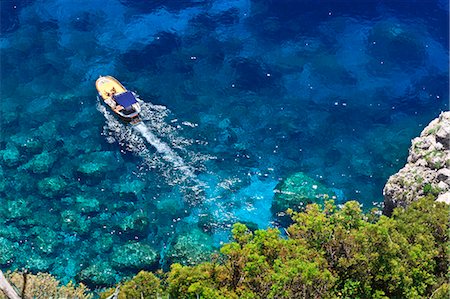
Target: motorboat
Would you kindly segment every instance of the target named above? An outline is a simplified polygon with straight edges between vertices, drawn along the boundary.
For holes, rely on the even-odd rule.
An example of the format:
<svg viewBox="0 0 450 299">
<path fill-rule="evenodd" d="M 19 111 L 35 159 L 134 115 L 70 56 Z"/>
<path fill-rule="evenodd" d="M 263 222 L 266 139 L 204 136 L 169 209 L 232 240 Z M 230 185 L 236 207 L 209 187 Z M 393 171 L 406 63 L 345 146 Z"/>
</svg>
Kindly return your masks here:
<svg viewBox="0 0 450 299">
<path fill-rule="evenodd" d="M 141 121 L 139 114 L 141 110 L 140 100 L 135 93 L 126 89 L 118 80 L 111 76 L 100 76 L 96 81 L 96 88 L 101 99 L 120 119 L 127 123 L 136 124 Z"/>
</svg>

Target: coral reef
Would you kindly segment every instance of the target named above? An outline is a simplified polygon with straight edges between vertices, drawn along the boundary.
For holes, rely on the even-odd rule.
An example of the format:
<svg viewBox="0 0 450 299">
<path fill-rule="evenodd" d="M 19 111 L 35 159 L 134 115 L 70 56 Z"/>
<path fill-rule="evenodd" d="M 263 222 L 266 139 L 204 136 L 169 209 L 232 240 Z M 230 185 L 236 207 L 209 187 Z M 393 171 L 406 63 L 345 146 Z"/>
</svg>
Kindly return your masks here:
<svg viewBox="0 0 450 299">
<path fill-rule="evenodd" d="M 187 232 L 178 235 L 166 254 L 166 258 L 169 264 L 178 263 L 185 265 L 195 265 L 205 261 L 209 260 L 211 255 L 213 251 L 211 244 L 211 237 L 195 227 Z"/>
<path fill-rule="evenodd" d="M 66 199 L 67 203 L 74 206 L 77 210 L 83 212 L 81 213 L 90 214 L 100 212 L 100 203 L 98 199 L 86 196 L 86 194 L 81 194 L 76 196 L 74 201 L 71 197 L 70 197 Z"/>
<path fill-rule="evenodd" d="M 20 161 L 20 154 L 17 148 L 17 147 L 10 143 L 6 144 L 6 149 L 0 151 L 0 157 L 2 160 L 4 165 L 5 165 L 9 167 L 13 167 L 18 165 Z"/>
<path fill-rule="evenodd" d="M 406 165 L 395 174 L 390 177 L 383 190 L 385 207 L 384 212 L 389 215 L 396 206 L 406 206 L 421 197 L 430 196 L 440 201 L 450 202 L 450 112 L 442 112 L 439 117 L 430 122 L 423 130 L 419 137 L 413 139 Z"/>
<path fill-rule="evenodd" d="M 147 236 L 149 232 L 149 227 L 150 221 L 147 214 L 141 210 L 135 212 L 132 214 L 125 217 L 121 222 L 117 228 L 121 230 L 123 234 L 132 238 L 143 238 Z"/>
<path fill-rule="evenodd" d="M 63 232 L 70 233 L 74 233 L 78 235 L 85 235 L 90 231 L 90 227 L 93 221 L 86 216 L 81 214 L 74 210 L 66 210 L 61 212 L 61 224 L 62 222 L 61 228 Z"/>
<path fill-rule="evenodd" d="M 114 191 L 118 193 L 120 197 L 124 199 L 124 200 L 131 199 L 129 200 L 134 200 L 138 197 L 136 196 L 141 193 L 145 188 L 145 182 L 144 182 L 140 180 L 132 179 L 133 180 L 124 179 L 123 181 L 116 185 L 115 186 Z"/>
<path fill-rule="evenodd" d="M 307 204 L 316 203 L 323 204 L 326 199 L 336 198 L 334 192 L 319 182 L 313 179 L 302 172 L 298 172 L 291 175 L 286 178 L 279 183 L 274 190 L 275 194 L 272 205 L 271 211 L 281 219 L 286 219 L 285 214 L 286 210 L 290 209 L 297 210 L 301 210 L 305 208 Z"/>
<path fill-rule="evenodd" d="M 44 255 L 41 254 L 37 252 L 33 252 L 28 255 L 27 260 L 25 264 L 25 269 L 26 269 L 32 272 L 49 272 L 54 264 L 55 264 L 53 260 L 49 259 Z M 30 252 L 33 249 L 31 248 Z"/>
<path fill-rule="evenodd" d="M 56 159 L 56 155 L 54 153 L 50 153 L 47 151 L 45 151 L 35 156 L 29 161 L 27 163 L 20 167 L 20 169 L 31 171 L 32 173 L 39 174 L 44 174 L 49 172 L 53 165 Z"/>
<path fill-rule="evenodd" d="M 40 193 L 44 196 L 48 198 L 56 198 L 61 196 L 65 194 L 67 190 L 65 189 L 68 185 L 64 179 L 60 176 L 51 176 L 53 177 L 48 177 L 38 182 L 38 189 Z"/>
<path fill-rule="evenodd" d="M 403 24 L 400 24 L 394 20 L 380 22 L 372 28 L 368 38 L 370 52 L 376 60 L 394 64 L 398 64 L 403 68 L 417 67 L 423 63 L 425 58 L 425 46 L 415 32 Z"/>
<path fill-rule="evenodd" d="M 122 162 L 119 156 L 117 156 L 114 152 L 106 151 L 100 152 L 94 152 L 84 155 L 78 165 L 79 165 L 77 171 L 79 175 L 87 179 L 99 179 L 107 177 L 108 175 L 117 171 L 118 165 L 121 165 Z"/>
<path fill-rule="evenodd" d="M 118 272 L 112 269 L 111 265 L 106 262 L 94 262 L 80 272 L 77 278 L 80 281 L 93 288 L 109 286 L 113 284 L 117 281 L 118 276 Z"/>
<path fill-rule="evenodd" d="M 14 258 L 15 254 L 15 250 L 17 249 L 17 245 L 7 239 L 3 237 L 0 237 L 0 265 L 5 266 L 7 266 L 11 264 Z"/>
<path fill-rule="evenodd" d="M 113 250 L 112 258 L 111 263 L 113 267 L 118 270 L 138 271 L 140 270 L 153 269 L 158 261 L 158 254 L 153 248 L 148 245 L 141 243 L 135 242 L 131 242 L 124 245 L 116 247 Z"/>
</svg>

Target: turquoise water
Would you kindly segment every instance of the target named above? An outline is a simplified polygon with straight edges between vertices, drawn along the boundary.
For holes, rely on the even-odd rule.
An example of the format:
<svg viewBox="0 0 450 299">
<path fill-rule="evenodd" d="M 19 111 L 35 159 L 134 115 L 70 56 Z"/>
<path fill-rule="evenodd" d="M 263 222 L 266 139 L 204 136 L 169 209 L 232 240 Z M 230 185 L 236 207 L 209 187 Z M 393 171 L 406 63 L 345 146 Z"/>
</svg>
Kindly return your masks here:
<svg viewBox="0 0 450 299">
<path fill-rule="evenodd" d="M 333 190 L 339 203 L 355 198 L 368 208 L 382 203 L 382 188 L 388 177 L 404 165 L 411 139 L 442 110 L 448 110 L 448 5 L 446 1 L 265 1 L 261 0 L 207 1 L 62 1 L 6 1 L 1 1 L 1 96 L 2 100 L 0 168 L 3 178 L 0 188 L 0 265 L 2 269 L 28 268 L 32 271 L 47 271 L 66 281 L 73 279 L 93 285 L 111 284 L 143 268 L 153 270 L 173 262 L 196 263 L 228 239 L 230 226 L 238 220 L 254 228 L 278 225 L 270 210 L 276 184 L 291 174 L 301 172 Z M 133 127 L 120 122 L 96 99 L 95 80 L 101 75 L 113 75 L 129 89 L 136 91 L 144 102 L 141 125 Z"/>
</svg>

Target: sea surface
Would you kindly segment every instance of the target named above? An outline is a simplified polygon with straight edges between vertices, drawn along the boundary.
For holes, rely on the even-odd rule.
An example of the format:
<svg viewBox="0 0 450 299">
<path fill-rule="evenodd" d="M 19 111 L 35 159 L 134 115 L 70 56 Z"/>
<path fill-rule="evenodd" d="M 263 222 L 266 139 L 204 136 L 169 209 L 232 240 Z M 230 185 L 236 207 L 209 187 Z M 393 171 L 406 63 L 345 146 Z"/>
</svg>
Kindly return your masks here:
<svg viewBox="0 0 450 299">
<path fill-rule="evenodd" d="M 172 262 L 195 264 L 228 240 L 231 224 L 241 221 L 256 229 L 279 225 L 270 208 L 277 184 L 284 179 L 299 172 L 333 190 L 337 204 L 356 199 L 367 209 L 382 204 L 382 190 L 387 179 L 404 165 L 411 140 L 441 111 L 449 109 L 449 6 L 446 0 L 385 1 L 359 0 L 320 1 L 316 0 L 153 0 L 1 0 L 0 63 L 1 70 L 0 201 L 0 268 L 50 272 L 66 283 L 70 280 L 83 281 L 93 287 L 111 284 L 142 269 L 168 268 Z M 114 76 L 144 101 L 141 124 L 134 126 L 123 124 L 97 98 L 95 81 L 101 74 Z"/>
</svg>

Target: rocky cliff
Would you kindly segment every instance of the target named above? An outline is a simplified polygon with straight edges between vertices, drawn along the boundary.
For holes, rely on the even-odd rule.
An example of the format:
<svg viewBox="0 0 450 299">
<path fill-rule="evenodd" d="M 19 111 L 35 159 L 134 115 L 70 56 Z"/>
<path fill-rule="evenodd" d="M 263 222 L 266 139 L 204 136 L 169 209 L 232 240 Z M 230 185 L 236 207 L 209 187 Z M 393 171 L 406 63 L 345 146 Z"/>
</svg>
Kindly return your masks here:
<svg viewBox="0 0 450 299">
<path fill-rule="evenodd" d="M 390 177 L 383 190 L 385 207 L 384 208 L 384 213 L 389 215 L 396 206 L 405 206 L 418 199 L 426 196 L 435 198 L 438 201 L 443 201 L 450 204 L 450 111 L 440 113 L 440 116 L 432 121 L 422 132 L 419 137 L 413 139 L 406 165 L 397 173 Z"/>
</svg>

